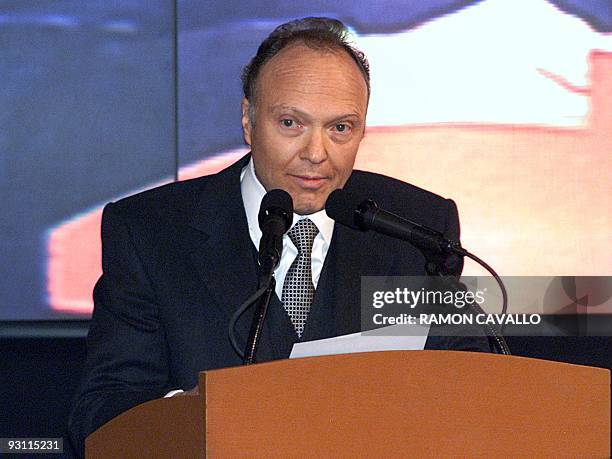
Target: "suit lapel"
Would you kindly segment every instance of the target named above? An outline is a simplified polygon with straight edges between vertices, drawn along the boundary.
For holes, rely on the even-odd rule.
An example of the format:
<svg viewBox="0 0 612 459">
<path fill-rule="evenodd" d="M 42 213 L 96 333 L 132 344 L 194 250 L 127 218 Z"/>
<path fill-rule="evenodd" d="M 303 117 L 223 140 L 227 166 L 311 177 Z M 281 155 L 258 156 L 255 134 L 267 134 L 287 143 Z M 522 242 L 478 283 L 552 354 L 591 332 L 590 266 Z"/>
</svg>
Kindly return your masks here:
<svg viewBox="0 0 612 459">
<path fill-rule="evenodd" d="M 385 244 L 380 240 L 380 236 L 372 232 L 364 233 L 337 225 L 338 246 L 335 258 L 335 291 L 337 298 L 337 302 L 334 320 L 337 336 L 361 331 L 361 277 L 369 275 L 383 275 L 389 273 L 396 254 L 384 250 Z"/>
<path fill-rule="evenodd" d="M 386 247 L 384 238 L 372 232 L 364 233 L 336 224 L 330 246 L 317 288 L 311 314 L 306 324 L 303 341 L 312 340 L 358 332 L 361 328 L 361 277 L 365 275 L 384 275 L 390 272 L 396 256 L 395 252 L 383 249 Z"/>
<path fill-rule="evenodd" d="M 191 255 L 191 260 L 209 293 L 214 299 L 213 305 L 224 315 L 227 321 L 242 303 L 255 292 L 257 283 L 257 252 L 250 238 L 246 216 L 241 196 L 240 183 L 240 171 L 248 162 L 249 156 L 247 156 L 223 171 L 211 177 L 201 194 L 190 224 L 194 228 L 199 231 L 201 235 L 194 245 Z M 254 310 L 250 308 L 240 319 L 236 327 L 240 344 L 245 347 Z M 262 354 L 270 354 L 269 335 L 260 342 L 260 350 Z"/>
</svg>

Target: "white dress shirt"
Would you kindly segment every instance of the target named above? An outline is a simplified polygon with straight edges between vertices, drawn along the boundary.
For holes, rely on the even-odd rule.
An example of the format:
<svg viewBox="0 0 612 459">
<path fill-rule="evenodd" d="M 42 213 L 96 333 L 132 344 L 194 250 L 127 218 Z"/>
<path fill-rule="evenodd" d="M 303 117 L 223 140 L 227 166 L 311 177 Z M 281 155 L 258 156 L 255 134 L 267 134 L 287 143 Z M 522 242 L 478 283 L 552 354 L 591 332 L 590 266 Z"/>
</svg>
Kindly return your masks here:
<svg viewBox="0 0 612 459">
<path fill-rule="evenodd" d="M 241 172 L 241 192 L 248 223 L 250 237 L 256 249 L 259 250 L 259 244 L 262 234 L 257 220 L 261 202 L 266 192 L 256 175 L 252 158 Z M 294 213 L 292 227 L 299 219 L 308 218 L 317 226 L 319 232 L 315 238 L 311 256 L 313 283 L 316 289 L 323 265 L 326 256 L 331 242 L 334 226 L 334 221 L 326 215 L 325 209 L 310 215 L 298 215 Z M 279 265 L 274 272 L 276 283 L 275 292 L 280 300 L 282 297 L 282 290 L 285 277 L 290 267 L 297 255 L 297 249 L 286 233 L 283 239 L 283 251 Z"/>
</svg>

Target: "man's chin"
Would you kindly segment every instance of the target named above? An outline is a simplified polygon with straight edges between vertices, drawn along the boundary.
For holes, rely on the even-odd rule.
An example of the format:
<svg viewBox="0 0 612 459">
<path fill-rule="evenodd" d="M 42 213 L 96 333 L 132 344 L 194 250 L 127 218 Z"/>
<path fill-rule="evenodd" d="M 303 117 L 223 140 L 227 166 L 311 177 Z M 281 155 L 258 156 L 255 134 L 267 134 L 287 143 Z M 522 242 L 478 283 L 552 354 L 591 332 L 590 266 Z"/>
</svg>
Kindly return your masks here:
<svg viewBox="0 0 612 459">
<path fill-rule="evenodd" d="M 324 202 L 322 203 L 319 201 L 312 201 L 308 202 L 307 201 L 303 202 L 294 202 L 294 213 L 301 215 L 310 215 L 319 211 L 324 208 Z"/>
<path fill-rule="evenodd" d="M 313 214 L 323 209 L 321 208 L 294 208 L 294 213 L 301 216 L 305 216 Z"/>
<path fill-rule="evenodd" d="M 325 190 L 318 190 L 315 192 L 300 190 L 296 191 L 292 190 L 290 194 L 293 200 L 294 212 L 299 215 L 310 215 L 324 209 L 327 197 L 330 193 Z"/>
</svg>

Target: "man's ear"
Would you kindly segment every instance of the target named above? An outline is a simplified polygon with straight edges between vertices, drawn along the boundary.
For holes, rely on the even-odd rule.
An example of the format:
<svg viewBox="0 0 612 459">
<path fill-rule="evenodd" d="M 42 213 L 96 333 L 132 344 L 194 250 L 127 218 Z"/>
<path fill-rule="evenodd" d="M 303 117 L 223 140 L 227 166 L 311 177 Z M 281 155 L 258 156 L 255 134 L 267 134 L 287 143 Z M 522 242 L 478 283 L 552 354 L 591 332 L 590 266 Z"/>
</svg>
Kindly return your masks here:
<svg viewBox="0 0 612 459">
<path fill-rule="evenodd" d="M 251 146 L 251 129 L 252 127 L 250 122 L 249 111 L 250 103 L 247 98 L 243 98 L 241 103 L 242 115 L 241 120 L 243 131 L 243 136 L 245 143 Z"/>
</svg>

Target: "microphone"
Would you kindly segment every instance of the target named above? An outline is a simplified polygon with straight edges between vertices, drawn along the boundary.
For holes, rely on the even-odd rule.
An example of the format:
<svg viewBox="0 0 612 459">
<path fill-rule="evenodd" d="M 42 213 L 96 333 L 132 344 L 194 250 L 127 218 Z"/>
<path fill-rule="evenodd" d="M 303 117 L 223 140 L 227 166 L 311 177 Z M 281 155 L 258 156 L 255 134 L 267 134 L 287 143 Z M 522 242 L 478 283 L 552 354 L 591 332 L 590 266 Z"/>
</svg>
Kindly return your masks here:
<svg viewBox="0 0 612 459">
<path fill-rule="evenodd" d="M 461 247 L 459 243 L 445 238 L 442 233 L 428 227 L 421 225 L 379 208 L 375 201 L 371 199 L 365 199 L 354 192 L 343 189 L 337 189 L 330 194 L 326 202 L 325 209 L 328 216 L 339 223 L 354 229 L 363 231 L 372 230 L 396 238 L 410 242 L 419 249 L 448 256 L 443 264 L 453 265 L 452 258 L 457 255 L 466 256 L 474 260 L 490 272 L 498 283 L 502 294 L 502 315 L 506 314 L 508 301 L 505 287 L 500 277 L 489 265 L 478 257 Z M 503 354 L 509 355 L 510 351 L 503 337 L 490 325 L 484 325 L 494 342 L 495 347 Z M 483 312 L 477 304 L 473 303 L 469 305 L 478 313 Z M 461 288 L 462 284 L 457 281 L 449 281 L 451 286 Z M 430 275 L 434 273 L 427 269 Z M 442 273 L 437 269 L 437 275 Z"/>
<path fill-rule="evenodd" d="M 274 270 L 279 264 L 282 252 L 283 244 L 283 235 L 290 229 L 293 219 L 293 202 L 291 197 L 286 191 L 279 189 L 275 189 L 267 192 L 262 200 L 258 217 L 259 224 L 262 234 L 259 246 L 259 254 L 258 259 L 260 267 L 261 279 L 269 278 Z"/>
<path fill-rule="evenodd" d="M 465 256 L 465 252 L 459 244 L 444 237 L 442 233 L 379 208 L 376 202 L 371 199 L 364 199 L 356 193 L 343 189 L 337 189 L 331 193 L 327 200 L 325 207 L 326 212 L 329 217 L 342 224 L 361 231 L 372 230 L 396 238 L 407 241 L 421 249 L 437 253 L 454 253 Z"/>
<path fill-rule="evenodd" d="M 248 365 L 256 363 L 256 354 L 269 304 L 274 291 L 276 283 L 272 273 L 280 261 L 283 245 L 282 241 L 284 234 L 290 229 L 293 219 L 293 202 L 291 197 L 286 191 L 279 189 L 267 191 L 262 200 L 258 216 L 258 220 L 262 235 L 259 246 L 258 260 L 259 264 L 258 289 L 253 295 L 242 304 L 232 317 L 229 330 L 230 341 L 235 350 L 243 359 L 243 364 Z M 234 332 L 235 325 L 239 317 L 257 300 L 256 307 L 252 321 L 247 343 L 244 353 L 240 351 Z"/>
</svg>

